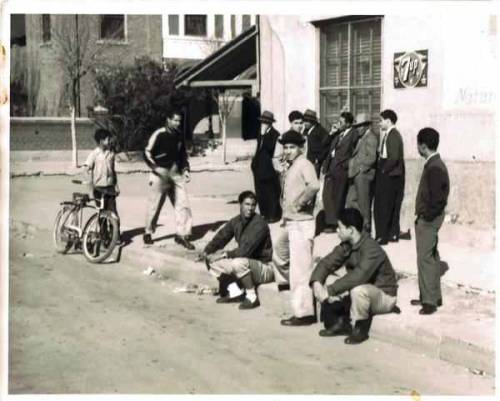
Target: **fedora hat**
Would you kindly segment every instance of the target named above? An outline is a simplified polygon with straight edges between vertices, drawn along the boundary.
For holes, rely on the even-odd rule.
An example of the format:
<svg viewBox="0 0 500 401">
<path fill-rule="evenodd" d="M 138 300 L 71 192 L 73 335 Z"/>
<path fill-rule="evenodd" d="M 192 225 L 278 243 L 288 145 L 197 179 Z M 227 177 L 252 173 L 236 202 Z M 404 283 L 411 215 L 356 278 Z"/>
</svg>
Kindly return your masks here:
<svg viewBox="0 0 500 401">
<path fill-rule="evenodd" d="M 304 112 L 303 117 L 303 118 L 305 121 L 316 122 L 317 120 L 317 114 L 315 111 L 308 109 Z"/>
<path fill-rule="evenodd" d="M 272 112 L 265 110 L 258 119 L 262 122 L 267 122 L 272 123 L 276 121 Z"/>
<path fill-rule="evenodd" d="M 371 119 L 367 113 L 359 113 L 356 115 L 355 122 L 353 125 L 353 127 L 359 127 L 359 126 L 371 124 Z"/>
<path fill-rule="evenodd" d="M 289 143 L 295 144 L 296 145 L 301 146 L 305 143 L 305 139 L 301 133 L 294 131 L 287 131 L 287 132 L 283 134 L 279 140 L 279 143 L 283 145 Z"/>
</svg>

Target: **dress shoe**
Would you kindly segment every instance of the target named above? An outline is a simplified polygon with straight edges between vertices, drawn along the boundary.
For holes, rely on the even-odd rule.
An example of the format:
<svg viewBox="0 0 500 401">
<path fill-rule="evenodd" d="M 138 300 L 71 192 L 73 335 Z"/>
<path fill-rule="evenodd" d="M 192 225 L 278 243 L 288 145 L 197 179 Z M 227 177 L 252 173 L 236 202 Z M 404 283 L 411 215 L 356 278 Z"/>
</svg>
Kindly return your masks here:
<svg viewBox="0 0 500 401">
<path fill-rule="evenodd" d="M 382 246 L 385 245 L 389 244 L 388 243 L 388 240 L 386 239 L 380 238 L 378 239 L 377 240 L 378 244 Z"/>
<path fill-rule="evenodd" d="M 253 302 L 248 299 L 249 298 L 244 298 L 244 300 L 240 303 L 239 308 L 243 310 L 252 309 L 256 308 L 260 306 L 260 302 L 258 298 Z"/>
<path fill-rule="evenodd" d="M 439 262 L 440 270 L 440 275 L 442 276 L 449 270 L 449 266 L 447 262 L 443 261 L 441 261 Z"/>
<path fill-rule="evenodd" d="M 397 242 L 399 241 L 399 237 L 398 236 L 395 236 L 391 237 L 387 240 L 390 242 Z"/>
<path fill-rule="evenodd" d="M 410 302 L 410 304 L 414 306 L 418 306 L 422 305 L 422 303 L 420 299 L 412 299 Z M 438 299 L 437 302 L 437 307 L 441 307 L 442 305 L 442 299 Z"/>
<path fill-rule="evenodd" d="M 422 308 L 420 309 L 419 314 L 424 315 L 428 315 L 432 314 L 437 311 L 437 307 L 433 305 L 427 304 L 423 303 L 425 304 L 422 304 Z"/>
<path fill-rule="evenodd" d="M 286 291 L 290 290 L 290 285 L 287 283 L 283 283 L 285 284 L 278 284 L 278 290 L 279 292 Z"/>
<path fill-rule="evenodd" d="M 220 297 L 216 299 L 216 303 L 220 304 L 235 303 L 239 303 L 245 300 L 246 296 L 244 293 L 240 295 L 232 298 L 228 296 Z"/>
<path fill-rule="evenodd" d="M 352 328 L 348 321 L 342 319 L 342 320 L 337 321 L 334 325 L 328 328 L 323 329 L 319 331 L 319 335 L 323 337 L 327 337 L 345 335 L 350 335 L 352 332 Z"/>
<path fill-rule="evenodd" d="M 407 231 L 408 232 L 400 232 L 399 237 L 400 240 L 411 240 L 411 233 L 409 228 Z"/>
<path fill-rule="evenodd" d="M 344 341 L 345 344 L 350 344 L 352 345 L 361 343 L 367 340 L 369 337 L 368 333 L 370 328 L 371 323 L 371 319 L 366 319 L 364 320 L 360 320 L 356 321 L 354 329 L 351 335 L 348 336 Z"/>
<path fill-rule="evenodd" d="M 316 323 L 316 319 L 314 316 L 310 316 L 298 317 L 293 316 L 289 318 L 281 320 L 281 325 L 288 326 L 304 326 L 311 325 L 315 323 Z"/>
<path fill-rule="evenodd" d="M 151 234 L 144 234 L 143 237 L 143 243 L 147 245 L 152 245 L 153 243 L 153 241 L 151 237 Z"/>
<path fill-rule="evenodd" d="M 174 241 L 178 244 L 189 250 L 194 250 L 195 248 L 195 246 L 191 243 L 184 237 L 179 236 L 175 236 L 175 237 Z"/>
</svg>

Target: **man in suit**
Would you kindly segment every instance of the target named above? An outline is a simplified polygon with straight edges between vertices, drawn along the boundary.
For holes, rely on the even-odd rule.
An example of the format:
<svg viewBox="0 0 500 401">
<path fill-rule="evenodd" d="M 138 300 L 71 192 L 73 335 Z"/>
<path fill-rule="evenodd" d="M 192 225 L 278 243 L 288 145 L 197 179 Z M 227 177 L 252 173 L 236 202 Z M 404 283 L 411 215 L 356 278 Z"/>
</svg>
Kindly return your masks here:
<svg viewBox="0 0 500 401">
<path fill-rule="evenodd" d="M 360 113 L 356 118 L 356 124 L 353 125 L 358 131 L 359 138 L 348 167 L 349 187 L 346 202 L 346 208 L 357 208 L 361 213 L 364 221 L 363 228 L 369 235 L 371 232 L 371 210 L 373 190 L 373 181 L 375 176 L 378 142 L 378 135 L 371 130 L 371 121 L 366 113 Z"/>
<path fill-rule="evenodd" d="M 404 150 L 402 136 L 396 128 L 397 116 L 393 110 L 386 109 L 380 113 L 380 126 L 382 133 L 379 150 L 375 183 L 374 217 L 376 232 L 376 238 L 381 245 L 386 245 L 389 241 L 396 242 L 399 240 L 400 228 L 400 211 L 404 195 L 405 177 Z"/>
<path fill-rule="evenodd" d="M 323 232 L 336 232 L 337 226 L 337 217 L 340 211 L 345 207 L 345 203 L 348 186 L 348 163 L 354 149 L 358 136 L 357 132 L 352 126 L 354 119 L 353 115 L 349 112 L 342 112 L 339 121 L 339 127 L 340 133 L 334 137 L 331 143 L 328 154 L 324 162 L 322 167 L 325 178 L 322 196 L 325 215 L 325 223 L 326 227 Z"/>
<path fill-rule="evenodd" d="M 438 243 L 438 233 L 445 216 L 444 210 L 447 204 L 450 187 L 448 171 L 437 150 L 439 143 L 439 133 L 432 128 L 422 128 L 417 135 L 417 143 L 419 154 L 426 159 L 417 193 L 415 210 L 416 218 L 415 225 L 418 277 L 420 297 L 411 301 L 411 305 L 423 305 L 419 313 L 424 315 L 433 314 L 442 303 L 440 278 L 446 268 L 446 263 L 441 261 L 437 247 Z"/>
<path fill-rule="evenodd" d="M 261 123 L 261 132 L 257 139 L 257 148 L 251 163 L 251 167 L 254 179 L 255 190 L 261 216 L 269 223 L 273 223 L 280 220 L 281 216 L 280 196 L 281 192 L 279 175 L 274 168 L 273 163 L 273 159 L 276 147 L 276 143 L 280 134 L 272 125 L 275 121 L 273 113 L 269 111 L 264 111 L 259 119 Z"/>
<path fill-rule="evenodd" d="M 323 154 L 324 156 L 323 145 L 325 140 L 328 136 L 328 132 L 321 125 L 318 121 L 316 112 L 312 110 L 308 109 L 303 113 L 304 135 L 307 139 L 307 148 L 306 157 L 315 167 L 318 178 L 319 177 L 321 165 L 323 161 Z"/>
</svg>

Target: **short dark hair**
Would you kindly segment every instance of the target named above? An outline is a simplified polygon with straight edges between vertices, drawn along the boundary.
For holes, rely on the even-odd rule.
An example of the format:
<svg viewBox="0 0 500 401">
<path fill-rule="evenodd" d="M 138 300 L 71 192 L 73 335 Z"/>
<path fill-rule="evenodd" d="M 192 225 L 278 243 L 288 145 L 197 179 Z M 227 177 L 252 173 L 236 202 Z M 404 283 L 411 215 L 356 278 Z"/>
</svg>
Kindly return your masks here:
<svg viewBox="0 0 500 401">
<path fill-rule="evenodd" d="M 295 110 L 291 112 L 288 117 L 290 123 L 294 121 L 299 119 L 303 119 L 303 114 L 299 111 Z"/>
<path fill-rule="evenodd" d="M 180 110 L 176 109 L 172 109 L 167 113 L 167 117 L 168 119 L 172 119 L 174 115 L 177 115 L 181 117 L 182 119 L 183 115 L 182 112 Z"/>
<path fill-rule="evenodd" d="M 241 192 L 238 197 L 238 201 L 240 205 L 241 204 L 248 198 L 250 198 L 254 200 L 254 201 L 258 201 L 257 200 L 255 193 L 249 190 L 248 190 Z"/>
<path fill-rule="evenodd" d="M 363 218 L 359 210 L 352 208 L 346 208 L 341 211 L 338 216 L 338 220 L 347 227 L 354 227 L 357 231 L 361 233 L 363 229 Z"/>
<path fill-rule="evenodd" d="M 112 135 L 110 131 L 109 130 L 100 128 L 101 129 L 97 129 L 94 134 L 94 138 L 97 144 L 98 144 L 103 140 L 108 137 L 111 137 Z"/>
<path fill-rule="evenodd" d="M 352 125 L 354 121 L 354 117 L 352 113 L 350 112 L 342 112 L 340 115 L 345 121 L 347 123 L 351 125 Z"/>
<path fill-rule="evenodd" d="M 425 127 L 418 132 L 417 139 L 418 144 L 425 144 L 429 150 L 433 150 L 433 151 L 437 149 L 439 144 L 439 132 L 434 129 L 429 127 Z"/>
<path fill-rule="evenodd" d="M 390 109 L 386 109 L 380 113 L 380 116 L 384 119 L 389 119 L 395 125 L 398 119 L 397 115 L 394 111 Z"/>
</svg>

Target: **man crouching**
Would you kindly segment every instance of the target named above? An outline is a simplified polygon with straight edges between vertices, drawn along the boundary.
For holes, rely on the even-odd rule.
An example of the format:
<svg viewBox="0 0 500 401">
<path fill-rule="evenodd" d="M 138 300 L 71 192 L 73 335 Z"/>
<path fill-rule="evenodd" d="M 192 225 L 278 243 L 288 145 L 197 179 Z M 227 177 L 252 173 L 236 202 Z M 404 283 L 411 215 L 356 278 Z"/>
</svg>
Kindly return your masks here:
<svg viewBox="0 0 500 401">
<path fill-rule="evenodd" d="M 238 309 L 253 309 L 260 305 L 256 289 L 258 285 L 274 281 L 274 274 L 272 261 L 272 245 L 269 227 L 264 218 L 255 213 L 256 203 L 256 195 L 250 191 L 244 191 L 239 196 L 240 214 L 227 222 L 217 233 L 206 247 L 200 256 L 205 259 L 208 269 L 219 281 L 219 296 L 217 303 L 241 302 Z M 237 279 L 245 289 L 246 295 L 232 296 L 227 287 L 236 286 Z M 222 249 L 234 238 L 238 246 L 234 250 L 226 251 Z"/>
<path fill-rule="evenodd" d="M 322 303 L 321 312 L 325 328 L 319 332 L 320 336 L 349 335 L 345 340 L 345 344 L 358 344 L 368 339 L 368 335 L 373 315 L 393 312 L 397 312 L 397 282 L 395 272 L 387 255 L 380 245 L 363 230 L 363 219 L 361 213 L 356 209 L 347 208 L 340 213 L 338 232 L 341 242 L 333 251 L 319 261 L 312 274 L 310 281 L 315 297 Z M 327 277 L 344 266 L 346 267 L 346 274 L 328 286 L 325 285 Z M 349 310 L 354 329 L 352 331 L 349 321 Z"/>
</svg>

